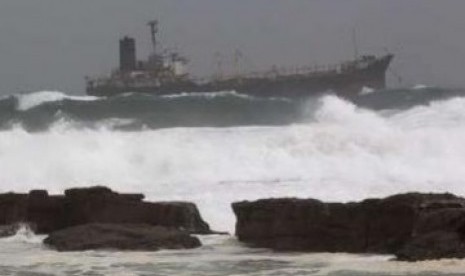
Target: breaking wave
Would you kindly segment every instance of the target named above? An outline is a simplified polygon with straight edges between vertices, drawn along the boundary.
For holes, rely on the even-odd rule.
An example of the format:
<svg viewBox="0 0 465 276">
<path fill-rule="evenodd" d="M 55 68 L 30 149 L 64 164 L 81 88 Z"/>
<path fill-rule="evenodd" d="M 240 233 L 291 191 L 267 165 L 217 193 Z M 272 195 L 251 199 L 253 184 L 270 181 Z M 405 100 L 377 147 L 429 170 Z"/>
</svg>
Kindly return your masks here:
<svg viewBox="0 0 465 276">
<path fill-rule="evenodd" d="M 347 201 L 408 191 L 449 192 L 465 195 L 463 163 L 465 159 L 465 100 L 460 91 L 431 88 L 425 88 L 429 93 L 397 90 L 380 91 L 349 101 L 331 95 L 305 101 L 254 99 L 246 99 L 226 92 L 218 97 L 183 97 L 169 100 L 147 95 L 128 95 L 121 97 L 83 101 L 68 98 L 59 101 L 43 103 L 22 112 L 12 103 L 11 124 L 0 131 L 0 183 L 9 183 L 2 190 L 26 191 L 32 188 L 44 188 L 56 193 L 73 186 L 106 185 L 123 192 L 144 192 L 150 200 L 189 200 L 197 203 L 206 219 L 215 229 L 233 231 L 234 218 L 229 205 L 236 200 L 291 196 Z M 35 122 L 39 122 L 47 121 L 47 127 L 38 131 L 30 131 Z M 392 99 L 396 95 L 407 100 Z M 143 122 L 146 126 L 132 127 Z M 236 118 L 240 114 L 244 116 L 241 121 Z M 0 105 L 6 106 L 5 99 Z"/>
<path fill-rule="evenodd" d="M 21 95 L 15 96 L 17 99 L 17 109 L 21 111 L 25 111 L 38 106 L 51 102 L 59 102 L 64 100 L 81 101 L 93 101 L 98 99 L 97 97 L 89 96 L 71 96 L 61 92 L 53 91 L 39 91 L 41 92 L 36 92 L 28 94 Z"/>
<path fill-rule="evenodd" d="M 20 225 L 15 235 L 8 237 L 0 239 L 0 244 L 3 243 L 14 243 L 33 244 L 41 244 L 43 240 L 46 237 L 43 235 L 36 235 L 30 227 L 30 226 L 26 224 L 21 224 L 23 225 Z"/>
<path fill-rule="evenodd" d="M 187 92 L 175 94 L 170 94 L 161 96 L 161 98 L 178 98 L 191 97 L 210 98 L 225 97 L 230 96 L 249 99 L 254 99 L 254 97 L 249 95 L 238 93 L 234 91 L 222 91 L 218 92 L 214 92 L 194 93 L 187 93 Z"/>
<path fill-rule="evenodd" d="M 365 95 L 373 93 L 377 90 L 374 89 L 369 87 L 363 87 L 359 93 L 361 95 Z"/>
<path fill-rule="evenodd" d="M 65 122 L 78 128 L 98 129 L 105 126 L 111 129 L 131 131 L 178 127 L 224 127 L 247 126 L 278 126 L 307 122 L 309 109 L 318 103 L 318 97 L 304 99 L 282 98 L 260 98 L 229 91 L 206 93 L 184 93 L 160 96 L 146 94 L 128 93 L 115 97 L 72 96 L 61 92 L 43 91 L 34 93 L 8 96 L 0 99 L 0 129 L 7 130 L 15 126 L 19 126 L 31 132 L 46 131 L 55 125 Z M 421 86 L 409 89 L 373 90 L 365 87 L 359 95 L 351 99 L 355 105 L 372 110 L 405 110 L 419 105 L 428 106 L 431 102 L 465 95 L 464 90 L 452 89 L 445 89 Z"/>
</svg>

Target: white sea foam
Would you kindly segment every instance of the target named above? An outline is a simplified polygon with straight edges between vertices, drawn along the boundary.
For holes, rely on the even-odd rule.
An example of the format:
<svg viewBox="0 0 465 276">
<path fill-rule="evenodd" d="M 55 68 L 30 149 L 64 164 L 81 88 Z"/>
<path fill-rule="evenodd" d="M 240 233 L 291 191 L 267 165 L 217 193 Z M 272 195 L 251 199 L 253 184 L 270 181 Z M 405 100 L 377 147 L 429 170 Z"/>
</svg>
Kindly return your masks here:
<svg viewBox="0 0 465 276">
<path fill-rule="evenodd" d="M 7 243 L 22 243 L 39 244 L 42 242 L 45 237 L 46 236 L 40 235 L 36 235 L 31 228 L 26 224 L 22 224 L 18 230 L 15 235 L 1 239 L 0 238 L 0 242 Z"/>
<path fill-rule="evenodd" d="M 365 95 L 374 93 L 376 90 L 372 88 L 364 86 L 361 90 L 359 94 L 361 95 Z"/>
<path fill-rule="evenodd" d="M 234 218 L 229 205 L 236 200 L 286 196 L 313 197 L 325 200 L 357 200 L 371 196 L 382 196 L 406 191 L 451 192 L 465 195 L 465 172 L 462 168 L 465 160 L 465 99 L 456 98 L 406 110 L 382 115 L 356 106 L 333 96 L 322 97 L 320 105 L 309 104 L 316 110 L 307 124 L 276 127 L 194 128 L 184 128 L 127 132 L 112 131 L 104 127 L 94 130 L 71 127 L 63 120 L 49 131 L 41 133 L 29 133 L 18 127 L 0 133 L 0 180 L 2 191 L 24 191 L 34 188 L 46 188 L 53 192 L 60 192 L 67 187 L 104 184 L 123 192 L 144 192 L 150 200 L 191 200 L 198 204 L 204 217 L 216 229 L 233 231 Z M 0 240 L 1 273 L 18 274 L 36 273 L 53 274 L 74 271 L 78 274 L 134 275 L 158 273 L 162 275 L 230 275 L 361 275 L 435 275 L 464 272 L 465 261 L 450 260 L 410 263 L 389 262 L 390 256 L 375 256 L 340 254 L 280 254 L 258 249 L 245 249 L 232 238 L 222 236 L 202 237 L 205 246 L 195 250 L 127 253 L 115 252 L 99 252 L 59 253 L 46 249 L 37 242 L 38 238 L 27 231 L 20 231 L 16 236 Z"/>
<path fill-rule="evenodd" d="M 191 97 L 199 97 L 212 98 L 230 96 L 234 96 L 236 97 L 249 99 L 254 97 L 249 95 L 238 93 L 235 91 L 221 91 L 217 92 L 206 92 L 190 93 L 186 92 L 173 94 L 164 95 L 161 97 L 166 98 L 172 98 Z"/>
<path fill-rule="evenodd" d="M 393 256 L 318 253 L 320 254 L 295 254 L 272 252 L 268 250 L 246 248 L 230 237 L 218 236 L 216 237 L 202 237 L 205 246 L 191 250 L 164 250 L 156 252 L 114 252 L 110 251 L 56 252 L 38 244 L 18 243 L 1 243 L 0 258 L 2 262 L 0 268 L 0 275 L 156 275 L 204 275 L 208 276 L 223 275 L 314 275 L 320 276 L 369 275 L 462 275 L 465 268 L 465 262 L 461 260 L 449 260 L 418 262 L 401 262 L 389 261 Z"/>
<path fill-rule="evenodd" d="M 422 84 L 418 84 L 412 87 L 414 88 L 411 89 L 416 90 L 424 90 L 428 88 L 429 88 L 429 86 Z"/>
<path fill-rule="evenodd" d="M 29 94 L 24 94 L 16 96 L 18 100 L 18 110 L 24 111 L 35 107 L 44 103 L 60 101 L 65 99 L 69 99 L 79 101 L 93 101 L 98 99 L 98 97 L 90 96 L 74 96 L 68 95 L 64 93 L 56 91 L 42 91 L 38 92 L 34 92 Z"/>
<path fill-rule="evenodd" d="M 163 98 L 174 99 L 186 97 L 200 97 L 214 99 L 212 98 L 227 97 L 233 97 L 245 99 L 259 99 L 255 97 L 250 95 L 239 93 L 235 91 L 220 91 L 218 92 L 206 92 L 190 93 L 186 92 L 174 94 L 170 94 L 161 96 Z M 266 100 L 283 101 L 291 101 L 287 98 L 277 97 L 267 97 Z"/>
<path fill-rule="evenodd" d="M 457 98 L 389 115 L 383 115 L 359 108 L 334 96 L 322 97 L 322 101 L 313 118 L 308 124 L 274 127 L 193 128 L 181 128 L 132 132 L 119 132 L 103 128 L 95 130 L 70 128 L 64 122 L 43 133 L 29 133 L 18 127 L 0 133 L 0 158 L 2 190 L 25 191 L 32 188 L 45 188 L 58 193 L 71 186 L 106 185 L 123 192 L 143 192 L 151 200 L 191 200 L 198 204 L 205 218 L 215 228 L 232 232 L 235 219 L 230 208 L 230 203 L 238 200 L 288 196 L 311 197 L 327 200 L 359 200 L 363 198 L 409 191 L 450 192 L 465 194 L 465 172 L 462 168 L 465 160 L 465 99 Z"/>
</svg>

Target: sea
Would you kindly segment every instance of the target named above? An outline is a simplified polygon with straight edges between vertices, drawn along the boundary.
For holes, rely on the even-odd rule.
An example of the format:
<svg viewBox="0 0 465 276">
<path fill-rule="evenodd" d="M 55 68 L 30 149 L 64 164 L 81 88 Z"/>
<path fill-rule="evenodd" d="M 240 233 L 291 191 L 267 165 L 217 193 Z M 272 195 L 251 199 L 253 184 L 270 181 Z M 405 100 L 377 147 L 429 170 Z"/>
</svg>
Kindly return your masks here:
<svg viewBox="0 0 465 276">
<path fill-rule="evenodd" d="M 465 89 L 417 86 L 382 90 L 363 89 L 355 98 L 345 99 L 330 93 L 304 99 L 252 97 L 232 91 L 158 96 L 129 93 L 110 98 L 72 95 L 63 92 L 45 91 L 3 96 L 0 101 L 0 192 L 26 192 L 31 189 L 46 189 L 51 193 L 62 193 L 66 188 L 105 185 L 116 191 L 144 193 L 149 201 L 183 200 L 196 203 L 203 217 L 215 231 L 228 231 L 230 235 L 199 236 L 204 246 L 191 250 L 163 250 L 156 252 L 91 251 L 68 253 L 58 253 L 42 245 L 43 236 L 36 235 L 24 226 L 15 236 L 0 239 L 0 275 L 42 276 L 49 275 L 213 275 L 321 275 L 342 276 L 465 275 L 465 261 L 453 259 L 409 263 L 395 261 L 392 255 L 308 253 L 280 253 L 258 248 L 247 248 L 234 237 L 235 218 L 231 208 L 231 202 L 274 197 L 314 198 L 326 201 L 348 202 L 412 191 L 427 192 L 451 192 L 465 197 Z"/>
</svg>

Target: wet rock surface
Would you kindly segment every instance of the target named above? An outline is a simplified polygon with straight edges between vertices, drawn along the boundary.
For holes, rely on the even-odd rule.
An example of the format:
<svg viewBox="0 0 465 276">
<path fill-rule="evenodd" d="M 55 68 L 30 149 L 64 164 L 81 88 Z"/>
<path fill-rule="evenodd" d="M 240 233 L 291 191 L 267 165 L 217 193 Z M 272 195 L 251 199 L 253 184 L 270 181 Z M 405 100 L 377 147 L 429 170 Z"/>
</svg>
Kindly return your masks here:
<svg viewBox="0 0 465 276">
<path fill-rule="evenodd" d="M 129 224 L 145 224 L 155 226 L 162 226 L 183 229 L 191 233 L 208 234 L 212 232 L 207 224 L 202 218 L 195 204 L 187 202 L 145 202 L 143 194 L 123 194 L 117 193 L 105 187 L 91 187 L 89 188 L 79 188 L 66 190 L 64 195 L 50 195 L 44 190 L 34 190 L 26 194 L 18 194 L 12 193 L 0 194 L 0 225 L 10 225 L 18 223 L 28 223 L 40 234 L 46 234 L 69 227 L 85 224 L 94 223 Z"/>
<path fill-rule="evenodd" d="M 199 239 L 192 236 L 186 231 L 166 227 L 137 224 L 86 224 L 68 228 L 51 233 L 44 241 L 46 245 L 59 251 L 107 250 L 142 251 L 154 251 L 162 249 L 191 249 L 201 246 Z"/>
<path fill-rule="evenodd" d="M 430 194 L 410 193 L 397 195 L 381 199 L 368 199 L 361 202 L 349 203 L 327 203 L 312 199 L 299 199 L 291 198 L 258 200 L 253 202 L 248 201 L 233 203 L 232 207 L 237 218 L 236 233 L 239 240 L 255 247 L 262 247 L 283 250 L 314 252 L 338 252 L 395 254 L 399 260 L 411 261 L 454 257 L 461 258 L 465 257 L 465 199 L 449 194 Z"/>
</svg>

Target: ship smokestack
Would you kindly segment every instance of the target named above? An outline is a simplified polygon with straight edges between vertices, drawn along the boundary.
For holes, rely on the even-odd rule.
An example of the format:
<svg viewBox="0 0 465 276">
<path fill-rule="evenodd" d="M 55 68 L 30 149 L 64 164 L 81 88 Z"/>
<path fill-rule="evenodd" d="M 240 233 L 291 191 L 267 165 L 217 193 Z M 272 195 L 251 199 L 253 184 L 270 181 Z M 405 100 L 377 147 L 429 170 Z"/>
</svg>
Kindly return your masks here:
<svg viewBox="0 0 465 276">
<path fill-rule="evenodd" d="M 120 71 L 123 72 L 130 72 L 136 70 L 136 46 L 135 39 L 126 36 L 126 37 L 120 40 Z"/>
</svg>

